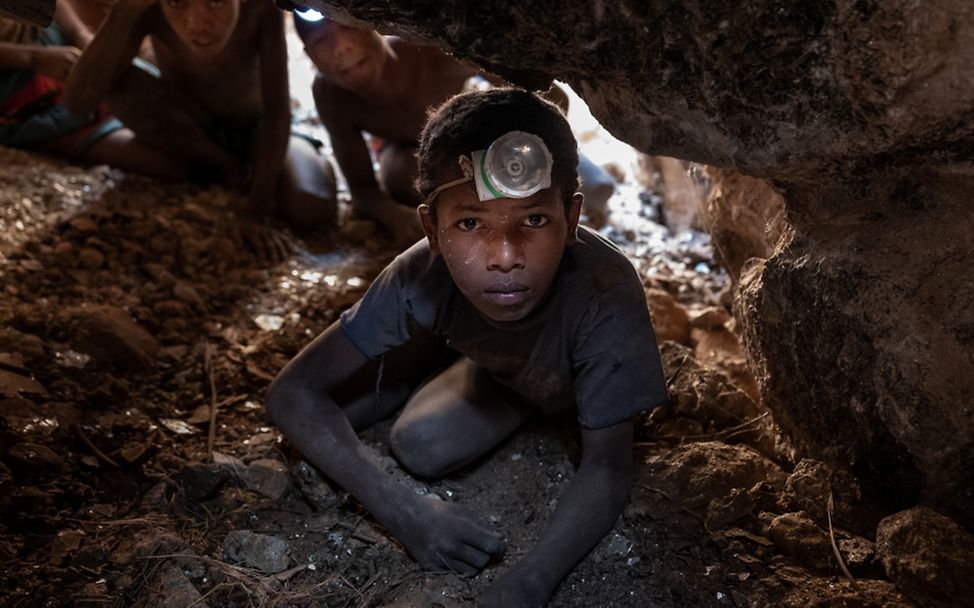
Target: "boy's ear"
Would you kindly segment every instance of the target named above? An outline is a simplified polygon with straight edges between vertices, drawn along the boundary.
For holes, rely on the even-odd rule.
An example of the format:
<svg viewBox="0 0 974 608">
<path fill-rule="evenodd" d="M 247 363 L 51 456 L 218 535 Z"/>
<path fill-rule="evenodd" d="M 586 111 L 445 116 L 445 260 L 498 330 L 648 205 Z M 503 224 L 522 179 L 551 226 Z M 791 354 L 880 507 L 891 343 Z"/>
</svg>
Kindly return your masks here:
<svg viewBox="0 0 974 608">
<path fill-rule="evenodd" d="M 431 251 L 435 254 L 440 254 L 438 244 L 436 226 L 436 221 L 434 213 L 430 205 L 424 203 L 418 206 L 417 209 L 424 232 L 428 240 Z"/>
<path fill-rule="evenodd" d="M 581 192 L 575 192 L 572 197 L 572 201 L 568 210 L 568 232 L 566 244 L 569 246 L 573 245 L 577 239 L 577 229 L 584 197 Z"/>
</svg>

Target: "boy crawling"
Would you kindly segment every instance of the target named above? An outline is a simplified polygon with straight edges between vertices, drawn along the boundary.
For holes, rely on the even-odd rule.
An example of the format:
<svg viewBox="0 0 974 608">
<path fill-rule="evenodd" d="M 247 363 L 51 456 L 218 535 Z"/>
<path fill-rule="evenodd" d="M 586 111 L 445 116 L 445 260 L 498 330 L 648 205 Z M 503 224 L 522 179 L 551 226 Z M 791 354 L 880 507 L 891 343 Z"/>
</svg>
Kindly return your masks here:
<svg viewBox="0 0 974 608">
<path fill-rule="evenodd" d="M 562 114 L 554 106 L 529 93 L 509 88 L 458 94 L 430 116 L 419 146 L 420 217 L 427 237 L 400 255 L 382 272 L 364 296 L 289 363 L 270 387 L 267 397 L 269 414 L 289 439 L 322 472 L 356 497 L 423 567 L 474 574 L 506 549 L 500 536 L 456 504 L 416 494 L 379 470 L 367 457 L 355 433 L 405 404 L 390 433 L 393 456 L 411 473 L 426 478 L 448 474 L 486 454 L 535 414 L 577 410 L 583 449 L 580 465 L 536 546 L 490 585 L 481 600 L 483 606 L 544 606 L 564 576 L 613 526 L 627 500 L 631 476 L 632 418 L 667 399 L 661 365 L 641 282 L 626 256 L 596 233 L 577 225 L 583 198 L 578 193 L 576 142 Z"/>
<path fill-rule="evenodd" d="M 105 98 L 114 113 L 144 141 L 185 159 L 191 171 L 215 172 L 232 188 L 247 188 L 246 202 L 237 209 L 247 220 L 261 220 L 276 212 L 300 228 L 314 228 L 330 220 L 335 214 L 334 182 L 329 169 L 310 142 L 290 135 L 290 105 L 284 25 L 281 11 L 269 0 L 118 0 L 68 78 L 68 102 L 76 112 L 86 113 Z M 252 221 L 238 225 L 244 237 L 264 255 L 283 257 L 285 244 L 277 234 Z M 132 64 L 145 37 L 150 37 L 159 67 Z"/>
</svg>

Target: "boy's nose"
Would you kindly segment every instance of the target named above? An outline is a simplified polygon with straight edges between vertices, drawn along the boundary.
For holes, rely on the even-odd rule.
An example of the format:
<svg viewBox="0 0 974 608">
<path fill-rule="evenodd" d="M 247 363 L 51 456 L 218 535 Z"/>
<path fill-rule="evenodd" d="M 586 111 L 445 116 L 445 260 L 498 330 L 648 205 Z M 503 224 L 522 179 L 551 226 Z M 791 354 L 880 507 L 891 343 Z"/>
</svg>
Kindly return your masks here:
<svg viewBox="0 0 974 608">
<path fill-rule="evenodd" d="M 188 30 L 195 34 L 199 34 L 206 33 L 210 28 L 210 16 L 203 10 L 196 8 L 191 8 L 187 13 L 185 22 Z"/>
<path fill-rule="evenodd" d="M 493 231 L 488 235 L 487 252 L 487 269 L 502 272 L 507 272 L 524 267 L 523 249 L 518 235 L 502 231 Z"/>
</svg>

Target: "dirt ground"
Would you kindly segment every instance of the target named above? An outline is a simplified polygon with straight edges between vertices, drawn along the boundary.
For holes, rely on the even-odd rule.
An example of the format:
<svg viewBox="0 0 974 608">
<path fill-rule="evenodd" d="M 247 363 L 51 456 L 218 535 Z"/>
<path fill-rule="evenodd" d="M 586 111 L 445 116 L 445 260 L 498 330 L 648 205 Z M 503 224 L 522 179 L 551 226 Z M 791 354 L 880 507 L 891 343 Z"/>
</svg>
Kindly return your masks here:
<svg viewBox="0 0 974 608">
<path fill-rule="evenodd" d="M 387 451 L 388 421 L 362 434 L 378 463 L 422 492 L 469 505 L 506 536 L 508 554 L 474 578 L 421 571 L 354 501 L 319 478 L 266 420 L 261 395 L 282 365 L 362 294 L 379 269 L 394 256 L 372 224 L 342 213 L 338 228 L 297 244 L 297 254 L 282 264 L 268 266 L 234 241 L 227 214 L 229 195 L 219 188 L 163 183 L 99 167 L 86 168 L 0 148 L 0 535 L 0 604 L 7 606 L 466 606 L 537 537 L 579 459 L 578 439 L 570 417 L 541 421 L 516 435 L 481 463 L 445 480 L 425 484 L 405 477 Z M 909 606 L 876 565 L 865 519 L 857 512 L 855 487 L 813 461 L 798 462 L 758 401 L 726 309 L 725 276 L 711 263 L 708 241 L 703 233 L 672 234 L 658 223 L 660 196 L 623 186 L 613 204 L 613 222 L 603 230 L 630 253 L 646 285 L 663 345 L 672 402 L 639 422 L 638 471 L 629 505 L 613 530 L 563 582 L 551 606 Z M 849 583 L 834 555 L 833 539 L 857 583 Z"/>
</svg>

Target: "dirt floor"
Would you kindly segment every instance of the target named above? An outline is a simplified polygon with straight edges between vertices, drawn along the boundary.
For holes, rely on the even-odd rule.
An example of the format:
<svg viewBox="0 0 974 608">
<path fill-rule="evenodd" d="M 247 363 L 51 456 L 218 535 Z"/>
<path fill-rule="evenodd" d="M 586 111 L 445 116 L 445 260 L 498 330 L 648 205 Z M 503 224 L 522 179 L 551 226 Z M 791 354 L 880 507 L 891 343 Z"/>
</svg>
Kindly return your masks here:
<svg viewBox="0 0 974 608">
<path fill-rule="evenodd" d="M 578 461 L 579 447 L 571 419 L 550 419 L 522 431 L 483 462 L 449 479 L 427 484 L 406 478 L 387 453 L 388 421 L 362 434 L 378 463 L 416 489 L 473 507 L 506 536 L 508 555 L 474 578 L 421 571 L 354 501 L 319 478 L 266 420 L 261 396 L 281 366 L 361 294 L 381 267 L 393 257 L 372 224 L 342 214 L 339 227 L 298 244 L 296 255 L 280 265 L 266 265 L 234 241 L 227 214 L 229 195 L 219 188 L 166 184 L 99 167 L 80 167 L 0 148 L 0 606 L 466 606 L 537 537 Z M 698 231 L 672 235 L 660 223 L 660 195 L 628 185 L 613 200 L 612 224 L 602 229 L 631 255 L 645 282 L 661 339 L 672 400 L 639 423 L 636 478 L 630 503 L 612 532 L 564 581 L 551 606 L 909 606 L 875 564 L 866 521 L 856 512 L 856 484 L 812 461 L 797 461 L 757 398 L 727 312 L 726 277 L 712 266 L 707 237 Z M 843 575 L 833 543 L 856 582 Z"/>
</svg>

